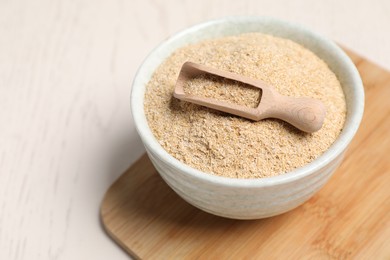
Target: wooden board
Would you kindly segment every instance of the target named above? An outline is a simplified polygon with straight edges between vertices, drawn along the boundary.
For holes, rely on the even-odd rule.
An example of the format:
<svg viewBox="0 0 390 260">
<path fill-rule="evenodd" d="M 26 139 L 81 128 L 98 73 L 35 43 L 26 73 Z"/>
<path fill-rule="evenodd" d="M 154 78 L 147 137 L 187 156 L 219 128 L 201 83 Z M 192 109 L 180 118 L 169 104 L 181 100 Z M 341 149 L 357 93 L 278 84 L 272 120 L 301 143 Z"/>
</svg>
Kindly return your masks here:
<svg viewBox="0 0 390 260">
<path fill-rule="evenodd" d="M 239 258 L 276 259 L 334 258 L 341 259 L 390 259 L 390 73 L 353 53 L 349 53 L 361 73 L 366 91 L 366 108 L 362 124 L 341 166 L 323 189 L 305 204 L 290 212 L 268 219 L 244 221 L 226 219 L 203 212 L 185 202 L 168 187 L 159 176 L 146 155 L 142 157 L 121 176 L 108 190 L 102 203 L 101 212 L 102 221 L 108 234 L 133 257 L 145 259 L 169 259 L 176 258 L 197 259 L 201 258 L 218 259 L 235 259 Z"/>
</svg>

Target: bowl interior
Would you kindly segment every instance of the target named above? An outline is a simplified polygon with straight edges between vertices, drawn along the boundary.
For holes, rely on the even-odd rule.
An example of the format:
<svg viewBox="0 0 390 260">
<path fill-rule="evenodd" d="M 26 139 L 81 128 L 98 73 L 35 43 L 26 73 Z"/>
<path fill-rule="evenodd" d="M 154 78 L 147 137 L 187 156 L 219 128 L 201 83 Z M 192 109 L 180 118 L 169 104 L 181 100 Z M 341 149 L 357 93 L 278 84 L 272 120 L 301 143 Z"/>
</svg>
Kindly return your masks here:
<svg viewBox="0 0 390 260">
<path fill-rule="evenodd" d="M 312 32 L 304 27 L 276 19 L 264 17 L 232 17 L 207 22 L 191 27 L 173 36 L 153 50 L 140 67 L 133 82 L 131 100 L 131 105 L 133 116 L 137 130 L 146 148 L 173 167 L 178 168 L 184 172 L 206 180 L 227 185 L 251 186 L 270 185 L 280 182 L 286 182 L 309 174 L 323 167 L 334 159 L 345 150 L 358 129 L 364 111 L 364 92 L 362 82 L 355 66 L 349 58 L 336 44 L 322 36 Z M 293 171 L 282 175 L 259 179 L 234 179 L 207 174 L 192 168 L 175 159 L 161 147 L 148 126 L 143 105 L 146 85 L 157 68 L 173 51 L 185 45 L 207 39 L 240 34 L 249 32 L 259 32 L 293 40 L 309 49 L 326 62 L 331 70 L 336 74 L 343 87 L 347 104 L 347 116 L 343 131 L 335 142 L 325 153 L 309 164 Z"/>
</svg>

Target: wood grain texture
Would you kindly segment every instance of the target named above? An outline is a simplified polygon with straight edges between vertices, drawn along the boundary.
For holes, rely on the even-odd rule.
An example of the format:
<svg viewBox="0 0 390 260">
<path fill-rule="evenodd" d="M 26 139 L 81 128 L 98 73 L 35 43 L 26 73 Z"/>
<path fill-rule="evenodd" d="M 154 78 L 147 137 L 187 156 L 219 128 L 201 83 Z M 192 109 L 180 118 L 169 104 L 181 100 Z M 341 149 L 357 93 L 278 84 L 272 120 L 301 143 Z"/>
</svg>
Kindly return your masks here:
<svg viewBox="0 0 390 260">
<path fill-rule="evenodd" d="M 144 259 L 169 259 L 176 258 L 197 259 L 201 258 L 216 259 L 237 259 L 241 258 L 276 259 L 390 259 L 389 239 L 390 235 L 390 161 L 386 159 L 390 151 L 390 140 L 387 133 L 390 128 L 390 101 L 390 73 L 353 53 L 349 53 L 361 73 L 366 92 L 366 110 L 361 127 L 352 143 L 344 161 L 330 181 L 322 190 L 306 203 L 294 210 L 278 216 L 266 219 L 249 221 L 232 220 L 211 215 L 195 208 L 176 195 L 161 179 L 145 154 L 109 188 L 101 206 L 101 216 L 106 230 L 111 237 L 132 256 Z"/>
</svg>

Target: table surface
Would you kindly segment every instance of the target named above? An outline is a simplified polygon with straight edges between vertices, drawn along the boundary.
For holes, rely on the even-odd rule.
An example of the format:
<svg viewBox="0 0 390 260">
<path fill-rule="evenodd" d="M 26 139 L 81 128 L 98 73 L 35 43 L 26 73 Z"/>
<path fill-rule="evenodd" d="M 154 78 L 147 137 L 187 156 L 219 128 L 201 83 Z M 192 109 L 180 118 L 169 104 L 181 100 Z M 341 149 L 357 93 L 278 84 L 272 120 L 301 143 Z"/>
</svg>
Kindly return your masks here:
<svg viewBox="0 0 390 260">
<path fill-rule="evenodd" d="M 2 0 L 0 4 L 0 204 L 0 259 L 128 259 L 127 255 L 105 234 L 99 219 L 99 208 L 106 189 L 145 151 L 133 125 L 129 104 L 131 83 L 137 68 L 150 50 L 173 33 L 199 22 L 229 15 L 263 15 L 276 17 L 302 24 L 331 38 L 384 67 L 390 70 L 390 35 L 388 31 L 390 20 L 390 0 L 337 0 L 323 1 L 295 0 L 205 1 L 153 0 L 147 1 L 89 1 L 85 0 L 57 1 L 16 1 Z"/>
</svg>

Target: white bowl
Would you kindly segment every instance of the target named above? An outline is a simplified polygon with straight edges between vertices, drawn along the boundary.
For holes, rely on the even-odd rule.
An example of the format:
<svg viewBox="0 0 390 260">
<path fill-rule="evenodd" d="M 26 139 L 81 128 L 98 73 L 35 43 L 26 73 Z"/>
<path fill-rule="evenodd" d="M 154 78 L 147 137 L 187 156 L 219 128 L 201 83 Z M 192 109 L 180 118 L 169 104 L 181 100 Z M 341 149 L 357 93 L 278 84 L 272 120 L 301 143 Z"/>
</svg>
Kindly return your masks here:
<svg viewBox="0 0 390 260">
<path fill-rule="evenodd" d="M 220 216 L 237 219 L 257 219 L 277 215 L 293 209 L 309 199 L 327 182 L 342 160 L 346 149 L 358 129 L 364 111 L 364 89 L 358 71 L 347 55 L 333 42 L 301 26 L 276 19 L 263 17 L 231 17 L 202 23 L 178 33 L 161 44 L 148 56 L 139 69 L 133 82 L 131 98 L 131 107 L 135 125 L 150 158 L 153 164 L 161 176 L 172 189 L 185 200 L 191 204 L 207 212 Z M 239 34 L 249 32 L 259 32 L 290 39 L 304 46 L 312 51 L 325 61 L 341 82 L 347 100 L 347 117 L 343 131 L 333 145 L 322 155 L 312 162 L 303 167 L 279 176 L 259 179 L 238 179 L 216 176 L 202 172 L 184 164 L 173 157 L 162 148 L 150 130 L 144 111 L 144 104 L 145 87 L 157 67 L 176 49 L 182 46 L 205 39 Z"/>
</svg>

